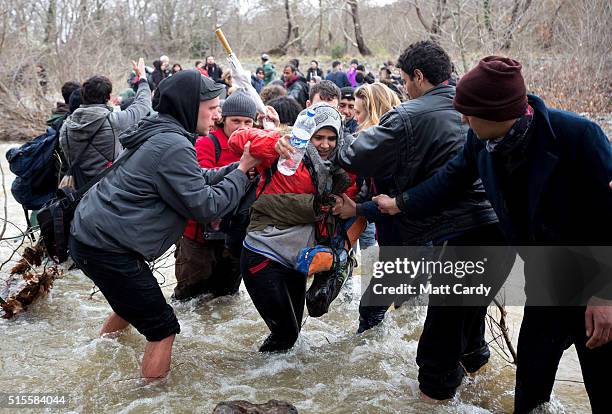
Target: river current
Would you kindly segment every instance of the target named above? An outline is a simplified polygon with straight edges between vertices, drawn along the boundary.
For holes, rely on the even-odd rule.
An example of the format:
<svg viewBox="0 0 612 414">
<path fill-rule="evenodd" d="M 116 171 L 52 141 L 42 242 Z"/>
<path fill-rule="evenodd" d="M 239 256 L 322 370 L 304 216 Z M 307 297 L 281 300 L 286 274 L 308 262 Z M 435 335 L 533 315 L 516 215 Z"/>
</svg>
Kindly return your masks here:
<svg viewBox="0 0 612 414">
<path fill-rule="evenodd" d="M 257 353 L 257 348 L 268 332 L 243 286 L 237 296 L 215 299 L 203 297 L 173 305 L 182 327 L 175 343 L 171 372 L 163 384 L 144 385 L 137 379 L 145 341 L 135 330 L 129 329 L 116 339 L 98 338 L 98 331 L 110 308 L 100 292 L 90 297 L 93 284 L 79 271 L 68 271 L 56 282 L 51 294 L 11 320 L 0 320 L 0 393 L 42 393 L 65 394 L 66 406 L 29 410 L 33 412 L 178 413 L 211 412 L 217 403 L 224 400 L 241 399 L 258 402 L 276 399 L 291 402 L 303 413 L 504 413 L 512 411 L 515 368 L 500 356 L 498 347 L 493 347 L 491 361 L 483 373 L 473 380 L 465 380 L 453 402 L 433 407 L 420 401 L 418 395 L 416 349 L 426 309 L 422 307 L 403 306 L 390 312 L 382 325 L 361 335 L 356 335 L 360 286 L 360 276 L 351 278 L 327 315 L 320 318 L 306 318 L 300 338 L 294 348 L 286 354 L 270 355 Z M 545 413 L 590 413 L 574 347 L 564 354 L 555 384 L 553 400 Z M 168 260 L 159 279 L 167 299 L 171 295 L 174 282 L 172 258 Z M 8 194 L 9 219 L 24 229 L 23 210 Z M 509 324 L 515 344 L 522 315 L 521 307 L 509 307 Z M 12 178 L 4 154 L 11 144 L 1 144 L 0 149 L 8 192 Z M 0 245 L 0 262 L 5 261 L 16 241 L 3 241 Z M 9 265 L 0 271 L 0 286 L 7 278 Z M 0 412 L 28 412 L 0 407 Z M 4 237 L 19 234 L 10 227 Z M 522 271 L 520 262 L 513 271 Z"/>
</svg>

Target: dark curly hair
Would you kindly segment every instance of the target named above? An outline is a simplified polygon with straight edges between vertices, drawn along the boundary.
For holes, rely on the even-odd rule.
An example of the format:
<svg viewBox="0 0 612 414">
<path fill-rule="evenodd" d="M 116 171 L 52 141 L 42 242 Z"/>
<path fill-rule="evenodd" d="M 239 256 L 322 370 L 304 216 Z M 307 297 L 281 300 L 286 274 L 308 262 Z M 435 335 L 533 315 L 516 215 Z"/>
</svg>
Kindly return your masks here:
<svg viewBox="0 0 612 414">
<path fill-rule="evenodd" d="M 78 82 L 74 81 L 67 81 L 62 85 L 61 89 L 61 93 L 65 103 L 69 104 L 71 94 L 76 90 L 80 88 L 81 86 Z"/>
<path fill-rule="evenodd" d="M 82 104 L 106 104 L 110 98 L 112 91 L 112 82 L 106 76 L 96 75 L 86 80 L 81 87 Z"/>
<path fill-rule="evenodd" d="M 278 113 L 280 122 L 287 125 L 291 126 L 293 125 L 302 109 L 301 105 L 293 98 L 288 96 L 283 96 L 272 100 L 268 102 L 268 105 L 272 106 L 276 111 Z"/>
<path fill-rule="evenodd" d="M 406 73 L 412 81 L 414 77 L 414 71 L 418 69 L 431 84 L 437 85 L 449 79 L 451 75 L 451 69 L 452 65 L 449 57 L 445 50 L 435 42 L 429 41 L 421 41 L 409 45 L 405 51 L 401 55 L 398 60 L 398 65 L 402 71 Z"/>
</svg>

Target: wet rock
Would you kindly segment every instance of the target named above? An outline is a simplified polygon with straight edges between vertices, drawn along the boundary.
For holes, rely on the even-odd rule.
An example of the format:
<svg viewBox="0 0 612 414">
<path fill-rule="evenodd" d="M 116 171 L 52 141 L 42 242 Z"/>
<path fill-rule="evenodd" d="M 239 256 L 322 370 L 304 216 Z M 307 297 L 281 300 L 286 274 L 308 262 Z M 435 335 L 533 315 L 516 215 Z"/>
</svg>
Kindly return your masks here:
<svg viewBox="0 0 612 414">
<path fill-rule="evenodd" d="M 231 401 L 225 401 L 218 404 L 213 411 L 213 414 L 297 414 L 298 412 L 296 407 L 291 404 L 284 401 L 272 400 L 262 404 L 256 404 L 243 400 L 235 400 Z"/>
</svg>

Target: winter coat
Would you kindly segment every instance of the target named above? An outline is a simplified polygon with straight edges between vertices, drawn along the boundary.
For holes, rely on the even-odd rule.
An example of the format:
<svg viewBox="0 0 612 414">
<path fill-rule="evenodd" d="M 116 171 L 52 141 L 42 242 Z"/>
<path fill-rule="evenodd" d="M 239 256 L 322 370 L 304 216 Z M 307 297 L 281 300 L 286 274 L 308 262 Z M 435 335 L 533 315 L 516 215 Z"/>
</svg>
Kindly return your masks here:
<svg viewBox="0 0 612 414">
<path fill-rule="evenodd" d="M 219 66 L 215 63 L 216 64 L 208 65 L 208 64 L 204 66 L 204 67 L 207 72 L 209 77 L 213 79 L 216 82 L 221 82 L 222 72 L 222 70 L 220 66 Z"/>
<path fill-rule="evenodd" d="M 527 157 L 528 168 L 527 209 L 528 223 L 513 222 L 506 206 L 506 194 L 500 186 L 498 168 L 494 155 L 486 150 L 485 143 L 477 138 L 472 130 L 469 131 L 466 144 L 462 151 L 437 174 L 419 185 L 409 189 L 398 198 L 398 205 L 404 212 L 413 216 L 421 216 L 426 212 L 438 209 L 476 180 L 481 179 L 489 199 L 496 212 L 506 236 L 512 243 L 573 244 L 608 245 L 612 240 L 612 191 L 608 186 L 612 178 L 612 147 L 606 136 L 597 124 L 573 113 L 547 108 L 540 98 L 529 94 L 529 104 L 534 108 L 533 135 Z M 522 229 L 527 229 L 527 239 L 521 239 Z"/>
<path fill-rule="evenodd" d="M 304 77 L 298 75 L 297 79 L 296 79 L 290 83 L 285 83 L 287 90 L 287 95 L 294 98 L 304 109 L 306 106 L 306 102 L 309 98 L 309 87 Z"/>
<path fill-rule="evenodd" d="M 356 78 L 357 74 L 357 70 L 355 69 L 350 68 L 346 73 L 348 81 L 353 88 L 355 88 L 358 86 Z"/>
<path fill-rule="evenodd" d="M 70 232 L 79 241 L 89 246 L 113 252 L 124 252 L 135 251 L 149 261 L 162 255 L 182 235 L 188 218 L 203 222 L 221 217 L 233 209 L 244 194 L 248 180 L 244 173 L 236 169 L 237 164 L 232 164 L 219 170 L 202 170 L 197 162 L 195 151 L 190 141 L 190 136 L 171 116 L 160 114 L 145 119 L 138 130 L 122 137 L 122 144 L 129 149 L 141 141 L 146 140 L 138 150 L 122 165 L 93 187 L 85 196 L 77 208 Z"/>
<path fill-rule="evenodd" d="M 69 105 L 63 102 L 56 102 L 56 108 L 53 109 L 51 116 L 47 119 L 46 124 L 48 126 L 53 127 L 56 122 L 60 119 L 64 119 L 70 113 L 69 109 Z"/>
<path fill-rule="evenodd" d="M 251 77 L 251 84 L 255 89 L 258 94 L 259 94 L 265 85 L 265 84 L 264 80 L 259 79 L 255 74 L 252 74 Z"/>
<path fill-rule="evenodd" d="M 141 145 L 130 158 L 95 185 L 84 197 L 77 207 L 70 232 L 78 241 L 92 247 L 118 253 L 135 252 L 150 261 L 162 255 L 183 233 L 187 219 L 205 222 L 224 216 L 235 208 L 244 194 L 249 181 L 246 175 L 233 164 L 218 170 L 202 170 L 198 163 L 192 142 L 196 128 L 200 93 L 200 74 L 196 71 L 181 71 L 171 78 L 159 90 L 159 100 L 155 108 L 159 113 L 144 119 L 139 126 L 123 134 L 120 141 L 126 149 Z"/>
<path fill-rule="evenodd" d="M 135 125 L 143 118 L 151 112 L 151 93 L 147 81 L 143 79 L 139 82 L 138 91 L 132 104 L 124 111 L 112 112 L 109 107 L 103 104 L 82 105 L 66 118 L 60 131 L 60 145 L 70 164 L 79 156 L 78 163 L 86 179 L 90 180 L 114 161 L 122 149 L 118 138 L 121 133 Z M 87 143 L 95 132 L 91 144 Z"/>
<path fill-rule="evenodd" d="M 342 71 L 332 71 L 327 75 L 326 80 L 329 80 L 333 82 L 340 88 L 346 87 L 348 86 L 352 86 L 347 77 L 346 73 Z"/>
<path fill-rule="evenodd" d="M 323 73 L 321 69 L 319 68 L 314 69 L 314 70 L 311 68 L 309 68 L 306 75 L 306 80 L 309 82 L 315 79 L 313 78 L 316 76 L 323 78 Z"/>
<path fill-rule="evenodd" d="M 157 88 L 159 84 L 166 76 L 165 72 L 160 69 L 156 68 L 155 68 L 153 72 L 151 74 L 151 78 L 152 88 L 155 89 Z"/>
<path fill-rule="evenodd" d="M 438 85 L 420 97 L 403 103 L 383 116 L 378 125 L 362 131 L 352 143 L 347 141 L 338 154 L 338 164 L 347 170 L 365 177 L 382 177 L 391 176 L 396 188 L 389 188 L 392 197 L 397 195 L 430 177 L 460 151 L 464 144 L 467 128 L 461 121 L 461 115 L 453 108 L 454 86 Z M 471 188 L 465 190 L 445 209 L 417 220 L 400 215 L 394 217 L 395 224 L 403 239 L 402 244 L 413 245 L 422 244 L 452 234 L 498 221 L 487 198 L 481 183 L 475 179 L 471 183 Z"/>
<path fill-rule="evenodd" d="M 228 139 L 221 127 L 211 132 L 217 139 L 221 150 L 218 162 L 216 159 L 215 147 L 212 139 L 208 136 L 202 136 L 198 138 L 195 144 L 196 155 L 199 164 L 202 168 L 209 169 L 215 169 L 226 166 L 239 161 L 240 157 L 230 150 L 228 144 Z M 192 240 L 200 242 L 205 242 L 201 233 L 202 229 L 195 220 L 189 220 L 185 229 L 184 236 Z"/>
<path fill-rule="evenodd" d="M 267 85 L 276 78 L 276 74 L 275 65 L 270 62 L 271 61 L 266 61 L 263 65 L 262 67 L 264 71 L 264 76 L 265 74 L 264 81 L 265 85 Z"/>
<path fill-rule="evenodd" d="M 534 112 L 528 145 L 523 166 L 504 178 L 501 158 L 486 149 L 486 144 L 470 130 L 463 150 L 433 177 L 406 191 L 397 199 L 399 208 L 407 215 L 417 218 L 444 207 L 460 192 L 470 187 L 474 180 L 481 179 L 489 199 L 499 218 L 500 224 L 509 242 L 515 245 L 560 246 L 609 246 L 612 241 L 612 190 L 608 187 L 612 177 L 612 147 L 605 134 L 597 124 L 573 113 L 547 108 L 540 98 L 529 94 L 528 101 Z M 577 300 L 571 304 L 585 304 L 580 299 L 588 299 L 592 294 L 612 300 L 612 276 L 604 269 L 603 274 L 593 275 L 588 270 L 610 268 L 610 262 L 598 266 L 589 253 L 574 254 L 571 249 L 559 249 L 553 261 L 543 256 L 541 248 L 534 256 L 528 249 L 518 247 L 525 262 L 525 279 L 528 302 L 543 293 L 555 299 L 563 298 L 562 304 L 568 305 L 570 300 Z M 501 182 L 512 183 L 520 179 L 525 183 L 514 191 L 508 191 Z M 521 212 L 509 206 L 520 207 Z M 602 289 L 594 294 L 593 290 Z"/>
<path fill-rule="evenodd" d="M 242 129 L 233 133 L 229 141 L 229 148 L 238 154 L 242 152 L 245 144 L 251 141 L 250 154 L 262 161 L 257 168 L 261 177 L 257 191 L 257 199 L 253 205 L 251 218 L 255 214 L 253 226 L 263 223 L 277 223 L 281 226 L 270 225 L 263 229 L 251 227 L 243 245 L 250 250 L 261 254 L 279 263 L 291 268 L 295 267 L 300 249 L 313 245 L 315 238 L 315 219 L 320 214 L 315 211 L 314 199 L 317 192 L 313 178 L 305 162 L 301 162 L 294 174 L 290 176 L 286 176 L 276 170 L 270 175 L 271 169 L 280 157 L 275 150 L 275 144 L 281 136 L 279 132 L 254 129 Z M 282 211 L 278 204 L 285 206 L 286 210 L 296 210 L 280 216 L 274 215 L 274 211 Z M 312 200 L 310 204 L 306 200 L 311 200 L 300 196 L 291 200 L 286 199 L 287 195 L 297 195 L 312 195 Z M 353 197 L 357 194 L 354 184 L 354 176 L 350 176 L 354 185 L 346 193 Z M 296 217 L 302 219 L 306 218 L 305 222 L 295 222 Z M 289 222 L 293 225 L 283 225 Z"/>
</svg>

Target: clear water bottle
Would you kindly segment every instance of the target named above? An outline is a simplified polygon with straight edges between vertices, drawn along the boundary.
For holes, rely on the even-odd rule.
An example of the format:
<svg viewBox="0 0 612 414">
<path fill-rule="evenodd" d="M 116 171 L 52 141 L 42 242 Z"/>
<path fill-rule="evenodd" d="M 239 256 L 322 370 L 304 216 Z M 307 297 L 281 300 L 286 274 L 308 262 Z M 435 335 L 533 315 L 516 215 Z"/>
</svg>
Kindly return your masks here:
<svg viewBox="0 0 612 414">
<path fill-rule="evenodd" d="M 316 123 L 314 119 L 315 114 L 312 110 L 308 110 L 299 116 L 294 124 L 292 131 L 292 135 L 290 139 L 290 143 L 296 151 L 295 153 L 291 154 L 289 158 L 279 158 L 277 168 L 280 173 L 288 176 L 293 175 L 297 169 L 305 153 L 311 137 L 314 133 L 316 128 Z"/>
</svg>

